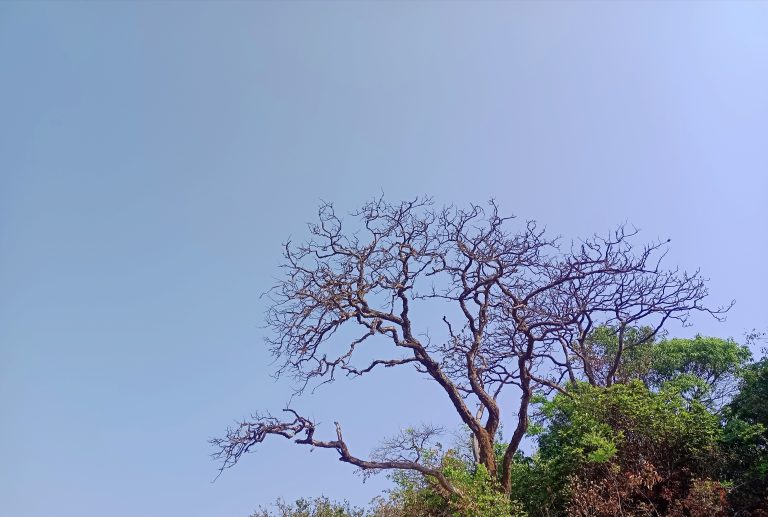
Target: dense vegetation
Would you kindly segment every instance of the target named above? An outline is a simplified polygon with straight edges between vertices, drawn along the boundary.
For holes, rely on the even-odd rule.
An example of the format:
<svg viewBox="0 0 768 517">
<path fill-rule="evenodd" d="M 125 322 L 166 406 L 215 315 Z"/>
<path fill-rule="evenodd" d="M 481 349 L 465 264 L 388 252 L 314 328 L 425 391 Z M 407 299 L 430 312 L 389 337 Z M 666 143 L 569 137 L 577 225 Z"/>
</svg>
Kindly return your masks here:
<svg viewBox="0 0 768 517">
<path fill-rule="evenodd" d="M 649 342 L 624 356 L 621 381 L 606 387 L 583 382 L 565 384 L 551 396 L 536 396 L 527 434 L 538 444 L 533 455 L 515 454 L 510 496 L 494 488 L 500 482 L 473 460 L 470 445 L 447 450 L 430 449 L 423 452 L 463 494 L 462 498 L 447 494 L 430 478 L 413 471 L 399 471 L 391 475 L 396 487 L 364 509 L 322 498 L 260 509 L 253 517 L 278 516 L 282 517 L 521 516 L 715 516 L 738 515 L 768 516 L 768 358 L 752 363 L 749 348 L 730 340 L 698 336 L 692 339 L 664 339 Z M 616 340 L 611 328 L 600 327 L 591 334 L 591 345 L 596 354 L 609 353 Z M 498 439 L 497 454 L 504 454 L 505 443 Z"/>
</svg>

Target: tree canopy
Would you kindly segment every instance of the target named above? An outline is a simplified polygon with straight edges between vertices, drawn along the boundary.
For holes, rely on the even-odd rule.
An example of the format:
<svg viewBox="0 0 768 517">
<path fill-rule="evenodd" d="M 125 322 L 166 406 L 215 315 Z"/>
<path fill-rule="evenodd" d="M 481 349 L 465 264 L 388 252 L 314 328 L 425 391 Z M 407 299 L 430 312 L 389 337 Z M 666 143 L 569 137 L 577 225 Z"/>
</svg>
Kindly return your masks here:
<svg viewBox="0 0 768 517">
<path fill-rule="evenodd" d="M 365 458 L 350 450 L 338 422 L 329 438 L 321 438 L 316 424 L 294 407 L 282 408 L 287 419 L 261 412 L 229 429 L 224 437 L 212 440 L 224 471 L 272 435 L 336 452 L 340 460 L 367 471 L 392 470 L 407 487 L 434 490 L 435 497 L 466 515 L 479 494 L 498 494 L 506 502 L 502 514 L 524 510 L 514 494 L 530 479 L 556 474 L 560 509 L 577 508 L 566 496 L 591 466 L 611 463 L 594 495 L 608 489 L 606 475 L 643 471 L 639 484 L 679 483 L 684 497 L 694 497 L 706 486 L 711 496 L 717 474 L 708 471 L 713 444 L 722 442 L 722 410 L 738 387 L 751 356 L 748 349 L 731 340 L 697 336 L 692 339 L 667 339 L 665 328 L 672 321 L 688 326 L 692 313 L 702 313 L 721 319 L 730 306 L 708 306 L 706 281 L 697 270 L 691 273 L 664 264 L 668 240 L 637 244 L 637 230 L 621 225 L 607 233 L 565 243 L 532 221 L 516 224 L 515 218 L 502 216 L 496 204 L 438 208 L 426 197 L 396 204 L 379 197 L 342 219 L 331 204 L 323 203 L 305 241 L 284 243 L 282 275 L 269 293 L 267 344 L 278 361 L 277 374 L 294 378 L 296 396 L 343 376 L 354 379 L 381 368 L 408 368 L 431 379 L 442 390 L 459 423 L 470 435 L 469 455 L 444 454 L 432 446 L 441 430 L 429 424 L 406 429 Z M 540 453 L 524 461 L 520 446 L 526 434 L 538 434 Z M 686 479 L 681 481 L 676 470 L 660 460 L 666 450 L 677 450 Z M 498 440 L 504 418 L 514 421 L 508 441 Z M 638 492 L 630 497 L 650 499 L 648 494 Z M 477 515 L 492 515 L 487 507 Z M 502 407 L 500 394 L 509 393 Z M 597 467 L 585 479 L 595 478 Z"/>
</svg>

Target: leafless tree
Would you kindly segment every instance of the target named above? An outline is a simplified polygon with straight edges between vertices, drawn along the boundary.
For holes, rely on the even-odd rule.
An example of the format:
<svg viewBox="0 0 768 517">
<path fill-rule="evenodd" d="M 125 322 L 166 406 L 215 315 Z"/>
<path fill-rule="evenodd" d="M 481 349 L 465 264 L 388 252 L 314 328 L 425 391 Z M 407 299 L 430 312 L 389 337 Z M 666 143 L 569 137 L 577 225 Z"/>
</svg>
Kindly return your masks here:
<svg viewBox="0 0 768 517">
<path fill-rule="evenodd" d="M 535 391 L 564 391 L 568 382 L 579 380 L 608 385 L 616 380 L 624 351 L 654 337 L 671 319 L 686 323 L 691 312 L 702 311 L 719 318 L 728 308 L 709 309 L 702 303 L 708 291 L 701 274 L 661 268 L 667 241 L 634 247 L 631 242 L 637 231 L 621 225 L 607 236 L 595 236 L 566 246 L 530 220 L 511 231 L 512 217 L 501 217 L 495 203 L 436 209 L 429 198 L 391 204 L 380 197 L 351 214 L 354 228 L 346 229 L 330 203 L 319 208 L 319 221 L 309 227 L 311 238 L 302 244 L 284 244 L 284 274 L 271 291 L 267 322 L 272 331 L 267 341 L 279 363 L 278 374 L 290 374 L 297 382 L 296 394 L 344 375 L 357 378 L 379 368 L 407 367 L 424 374 L 440 386 L 460 421 L 471 433 L 478 463 L 500 478 L 502 491 L 511 490 L 511 462 L 527 430 L 529 405 Z M 315 423 L 287 408 L 292 420 L 259 415 L 228 430 L 226 437 L 213 440 L 222 470 L 235 464 L 243 454 L 270 435 L 279 435 L 314 447 L 336 449 L 340 459 L 366 470 L 407 469 L 423 473 L 447 493 L 460 494 L 435 464 L 426 463 L 420 454 L 438 430 L 428 426 L 386 442 L 371 461 L 358 458 L 350 453 L 337 423 L 335 440 L 326 441 L 315 438 Z M 586 344 L 591 331 L 602 324 L 616 329 L 619 345 L 607 364 L 597 365 Z M 493 444 L 503 417 L 498 398 L 508 387 L 516 403 L 504 412 L 515 417 L 511 439 L 499 465 Z M 342 327 L 360 329 L 339 354 L 326 345 Z M 436 322 L 418 320 L 419 304 L 430 304 L 440 315 L 441 332 L 426 333 Z M 359 363 L 361 347 L 374 347 L 376 359 Z M 627 330 L 642 326 L 647 330 L 641 334 Z"/>
</svg>

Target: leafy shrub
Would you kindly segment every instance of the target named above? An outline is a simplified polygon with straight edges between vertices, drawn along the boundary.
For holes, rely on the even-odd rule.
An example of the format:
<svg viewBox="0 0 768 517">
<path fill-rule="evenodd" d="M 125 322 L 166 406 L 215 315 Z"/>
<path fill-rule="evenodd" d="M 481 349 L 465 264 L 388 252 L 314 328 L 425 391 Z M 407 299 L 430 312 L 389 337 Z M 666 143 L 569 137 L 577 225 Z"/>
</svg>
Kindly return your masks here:
<svg viewBox="0 0 768 517">
<path fill-rule="evenodd" d="M 539 437 L 539 455 L 532 464 L 540 468 L 540 477 L 547 477 L 548 489 L 556 494 L 550 498 L 551 507 L 539 510 L 541 515 L 563 513 L 570 515 L 646 515 L 646 514 L 669 514 L 675 501 L 686 501 L 699 478 L 704 484 L 700 484 L 697 495 L 702 498 L 701 487 L 710 487 L 714 495 L 711 499 L 720 501 L 721 486 L 705 483 L 717 473 L 719 446 L 722 433 L 718 417 L 697 401 L 688 401 L 676 390 L 654 392 L 639 381 L 604 388 L 582 384 L 573 387 L 569 396 L 559 395 L 542 405 L 545 429 Z M 541 476 L 541 466 L 546 466 L 546 476 Z"/>
</svg>

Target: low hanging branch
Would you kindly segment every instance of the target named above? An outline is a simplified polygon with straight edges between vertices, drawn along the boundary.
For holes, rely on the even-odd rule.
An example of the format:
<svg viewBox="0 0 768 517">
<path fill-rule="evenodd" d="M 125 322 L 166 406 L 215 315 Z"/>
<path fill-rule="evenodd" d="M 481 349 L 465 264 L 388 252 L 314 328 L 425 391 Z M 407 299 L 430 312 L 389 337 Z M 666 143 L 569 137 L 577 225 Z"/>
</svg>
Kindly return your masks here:
<svg viewBox="0 0 768 517">
<path fill-rule="evenodd" d="M 528 428 L 528 408 L 535 392 L 566 391 L 566 383 L 581 380 L 608 386 L 621 376 L 621 355 L 658 335 L 670 320 L 686 324 L 692 312 L 703 312 L 720 319 L 730 306 L 711 309 L 702 303 L 707 294 L 706 281 L 698 274 L 662 268 L 667 240 L 635 248 L 631 242 L 638 231 L 621 226 L 605 237 L 595 236 L 564 247 L 533 222 L 527 222 L 515 233 L 507 229 L 512 218 L 499 216 L 496 204 L 435 210 L 429 198 L 393 204 L 378 198 L 351 215 L 357 226 L 346 230 L 331 204 L 320 205 L 317 223 L 309 226 L 311 238 L 302 244 L 285 243 L 283 275 L 271 291 L 267 322 L 272 331 L 266 342 L 280 363 L 277 374 L 293 376 L 297 394 L 336 379 L 339 374 L 355 379 L 379 368 L 413 368 L 439 385 L 459 421 L 470 430 L 476 461 L 500 478 L 503 491 L 511 489 L 511 462 Z M 458 494 L 436 466 L 426 464 L 420 455 L 395 454 L 392 448 L 405 447 L 409 440 L 389 441 L 388 455 L 370 462 L 351 455 L 337 424 L 335 441 L 316 440 L 314 423 L 288 408 L 293 420 L 283 421 L 270 416 L 259 416 L 228 431 L 226 437 L 213 440 L 223 471 L 271 434 L 312 446 L 336 450 L 340 460 L 366 470 L 409 469 L 433 479 L 446 494 Z M 511 385 L 518 397 L 505 400 L 505 412 L 515 416 L 512 438 L 498 466 L 494 441 L 504 416 L 496 400 Z M 590 336 L 598 326 L 615 329 L 616 343 L 609 356 L 596 356 Z M 341 328 L 360 330 L 339 353 L 336 333 Z M 421 320 L 419 307 L 430 305 L 441 313 L 436 321 Z M 374 359 L 359 363 L 359 349 L 375 347 Z"/>
<path fill-rule="evenodd" d="M 314 437 L 316 427 L 314 423 L 291 409 L 283 409 L 294 417 L 292 421 L 282 421 L 270 415 L 260 416 L 254 414 L 253 421 L 243 422 L 236 427 L 228 429 L 225 437 L 211 440 L 212 444 L 220 449 L 212 456 L 221 461 L 220 473 L 236 464 L 243 454 L 247 453 L 255 445 L 261 443 L 270 435 L 281 436 L 288 439 L 293 439 L 295 443 L 336 450 L 339 456 L 339 460 L 356 466 L 365 471 L 373 471 L 391 469 L 414 470 L 436 481 L 445 493 L 461 496 L 461 492 L 452 485 L 439 469 L 426 466 L 418 461 L 428 441 L 438 430 L 430 428 L 409 434 L 411 438 L 406 441 L 394 439 L 379 449 L 377 461 L 363 460 L 351 454 L 343 438 L 340 424 L 335 422 L 336 440 L 327 441 L 319 440 Z M 409 450 L 416 456 L 415 460 L 407 459 L 401 452 Z M 395 458 L 389 460 L 389 453 L 397 454 Z"/>
</svg>

